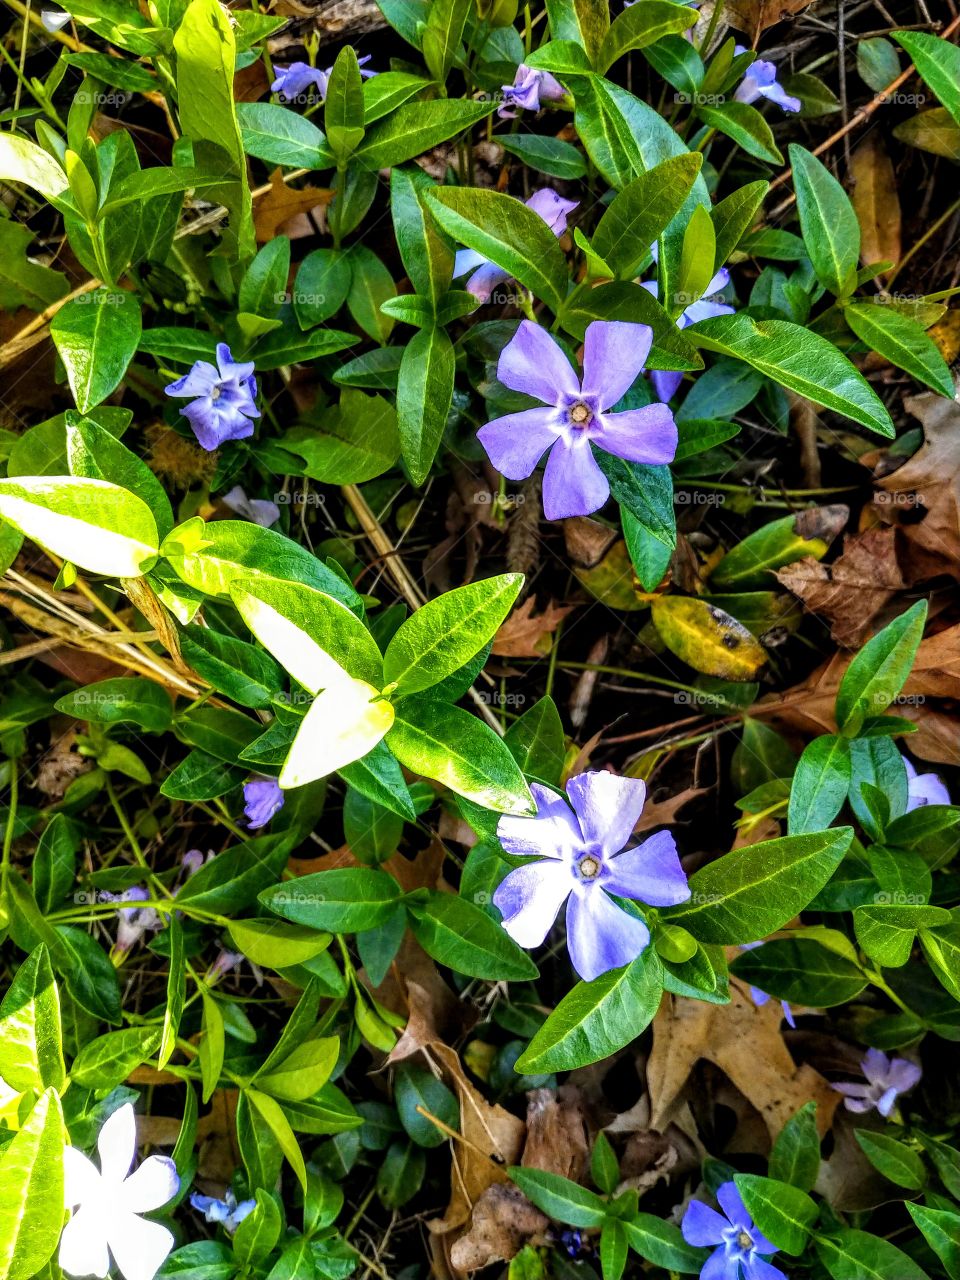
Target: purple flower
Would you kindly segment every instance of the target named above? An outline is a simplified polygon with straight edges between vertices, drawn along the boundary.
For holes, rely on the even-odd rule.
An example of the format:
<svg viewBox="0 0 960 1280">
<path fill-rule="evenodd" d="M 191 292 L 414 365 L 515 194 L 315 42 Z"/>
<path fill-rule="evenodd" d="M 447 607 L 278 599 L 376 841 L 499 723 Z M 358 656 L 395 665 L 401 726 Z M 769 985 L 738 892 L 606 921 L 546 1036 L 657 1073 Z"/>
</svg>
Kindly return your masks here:
<svg viewBox="0 0 960 1280">
<path fill-rule="evenodd" d="M 261 527 L 269 528 L 280 518 L 280 510 L 276 503 L 267 499 L 250 499 L 239 484 L 220 497 L 223 504 L 233 511 Z"/>
<path fill-rule="evenodd" d="M 502 103 L 498 110 L 498 117 L 502 119 L 513 119 L 516 114 L 514 107 L 539 112 L 543 103 L 559 101 L 567 96 L 567 90 L 548 72 L 535 69 L 521 63 L 517 68 L 513 85 L 502 85 Z"/>
<path fill-rule="evenodd" d="M 676 321 L 677 327 L 683 329 L 699 321 L 716 316 L 733 313 L 735 308 L 718 298 L 729 284 L 730 276 L 727 268 L 721 268 L 710 281 L 703 295 L 685 308 Z M 652 385 L 659 401 L 666 404 L 673 398 L 682 381 L 683 375 L 677 371 L 650 370 L 650 376 Z M 642 287 L 657 298 L 659 290 L 656 281 L 642 282 Z M 650 247 L 654 262 L 658 262 L 658 247 L 656 243 Z"/>
<path fill-rule="evenodd" d="M 311 85 L 315 86 L 322 101 L 327 96 L 329 81 L 333 68 L 320 69 L 303 62 L 296 62 L 286 67 L 274 66 L 276 77 L 271 86 L 272 91 L 281 95 L 289 101 L 306 94 Z M 361 77 L 373 77 L 377 72 L 363 69 L 371 55 L 358 59 Z"/>
<path fill-rule="evenodd" d="M 158 930 L 161 926 L 161 919 L 153 907 L 127 906 L 118 908 L 117 938 L 114 950 L 120 953 L 125 953 L 141 940 L 146 932 Z M 109 900 L 119 902 L 136 903 L 148 901 L 151 896 L 143 886 L 132 886 L 119 895 L 102 895 Z"/>
<path fill-rule="evenodd" d="M 716 1193 L 722 1214 L 699 1201 L 690 1201 L 681 1224 L 682 1235 L 688 1244 L 698 1247 L 716 1246 L 701 1271 L 701 1280 L 786 1280 L 784 1273 L 769 1263 L 768 1258 L 777 1252 L 776 1246 L 763 1235 L 754 1224 L 732 1179 L 721 1185 Z"/>
<path fill-rule="evenodd" d="M 763 1007 L 771 998 L 769 994 L 756 987 L 751 985 L 749 989 L 750 998 L 757 1007 Z M 795 1028 L 796 1025 L 792 1010 L 787 1001 L 781 999 L 780 1004 L 784 1018 L 791 1028 Z M 756 941 L 751 943 L 742 945 L 741 950 L 746 951 L 755 950 L 763 945 L 763 941 Z"/>
<path fill-rule="evenodd" d="M 482 302 L 487 302 L 497 286 L 511 278 L 510 273 L 486 259 L 478 252 L 471 250 L 459 250 L 456 255 L 453 275 L 455 279 L 469 272 L 473 272 L 465 288 Z M 566 200 L 551 188 L 542 188 L 531 196 L 525 203 L 544 220 L 558 238 L 567 231 L 567 215 L 578 207 L 579 202 Z"/>
<path fill-rule="evenodd" d="M 860 1114 L 875 1108 L 885 1118 L 889 1116 L 899 1094 L 908 1091 L 918 1083 L 922 1075 L 921 1066 L 902 1058 L 889 1059 L 884 1052 L 871 1048 L 867 1052 L 860 1065 L 868 1083 L 834 1083 L 832 1088 L 843 1094 L 845 1107 L 850 1111 Z"/>
<path fill-rule="evenodd" d="M 798 112 L 802 105 L 800 100 L 787 94 L 777 80 L 777 71 L 774 63 L 763 60 L 756 60 L 749 66 L 739 87 L 734 95 L 734 101 L 750 104 L 763 97 L 775 102 L 786 112 Z M 735 56 L 749 51 L 744 46 L 736 45 Z"/>
<path fill-rule="evenodd" d="M 182 410 L 203 449 L 211 452 L 226 441 L 243 439 L 253 434 L 254 424 L 252 420 L 260 416 L 255 403 L 257 388 L 253 362 L 234 362 L 229 347 L 224 343 L 218 343 L 216 350 L 217 366 L 203 360 L 195 362 L 190 372 L 167 386 L 165 390 L 168 396 L 191 399 Z"/>
<path fill-rule="evenodd" d="M 256 1200 L 250 1199 L 238 1202 L 232 1190 L 228 1188 L 223 1199 L 206 1196 L 196 1193 L 190 1195 L 190 1205 L 204 1216 L 206 1222 L 222 1224 L 227 1232 L 232 1235 L 243 1220 L 256 1206 Z"/>
<path fill-rule="evenodd" d="M 949 793 L 941 778 L 934 772 L 918 774 L 915 767 L 906 756 L 902 756 L 908 779 L 908 796 L 906 813 L 928 804 L 943 805 L 951 804 Z"/>
<path fill-rule="evenodd" d="M 251 829 L 257 829 L 266 825 L 282 808 L 286 799 L 276 778 L 266 777 L 253 779 L 243 785 L 244 802 L 244 812 L 248 820 L 247 826 Z"/>
<path fill-rule="evenodd" d="M 609 484 L 593 455 L 591 445 L 629 461 L 651 465 L 670 463 L 675 454 L 678 437 L 673 415 L 665 405 L 657 404 L 615 413 L 608 411 L 628 391 L 642 370 L 652 343 L 651 327 L 637 323 L 593 321 L 586 330 L 581 383 L 556 341 L 541 327 L 525 319 L 500 355 L 497 376 L 503 385 L 542 401 L 545 407 L 531 408 L 496 419 L 482 427 L 477 435 L 495 468 L 512 481 L 531 475 L 543 454 L 549 450 L 543 484 L 544 514 L 551 520 L 590 514 L 603 506 L 609 496 Z"/>
<path fill-rule="evenodd" d="M 510 870 L 492 897 L 503 918 L 503 927 L 518 944 L 529 949 L 541 945 L 566 899 L 567 944 L 574 968 L 585 981 L 632 962 L 646 947 L 651 937 L 645 923 L 616 904 L 610 894 L 656 906 L 677 905 L 691 896 L 671 833 L 662 830 L 631 850 L 622 852 L 642 812 L 646 791 L 644 782 L 604 772 L 587 772 L 569 779 L 565 788 L 570 803 L 553 791 L 535 783 L 530 788 L 538 806 L 535 818 L 503 816 L 496 831 L 506 853 L 539 859 Z"/>
</svg>

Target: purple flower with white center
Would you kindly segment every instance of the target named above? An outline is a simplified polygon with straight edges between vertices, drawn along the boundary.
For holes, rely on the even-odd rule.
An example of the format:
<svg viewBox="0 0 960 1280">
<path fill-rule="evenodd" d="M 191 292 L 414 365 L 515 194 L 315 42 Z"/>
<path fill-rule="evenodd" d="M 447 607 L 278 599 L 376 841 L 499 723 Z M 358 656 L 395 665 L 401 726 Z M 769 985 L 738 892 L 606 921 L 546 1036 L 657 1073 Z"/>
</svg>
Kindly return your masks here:
<svg viewBox="0 0 960 1280">
<path fill-rule="evenodd" d="M 702 296 L 685 308 L 676 321 L 677 327 L 683 329 L 699 321 L 721 315 L 734 313 L 735 308 L 721 299 L 730 281 L 729 271 L 723 267 L 711 280 Z M 659 401 L 666 404 L 672 399 L 681 384 L 683 376 L 679 371 L 650 370 L 650 376 L 654 391 Z M 642 282 L 642 287 L 656 298 L 659 292 L 657 281 Z M 654 262 L 658 262 L 658 247 L 656 243 L 650 247 Z"/>
<path fill-rule="evenodd" d="M 764 1007 L 771 998 L 769 994 L 752 985 L 749 989 L 750 997 L 756 1007 Z M 786 1000 L 780 1000 L 783 1017 L 791 1028 L 795 1028 L 796 1024 L 792 1009 Z M 763 941 L 756 941 L 751 943 L 742 945 L 741 950 L 746 951 L 755 950 L 763 945 Z"/>
<path fill-rule="evenodd" d="M 951 802 L 948 790 L 939 775 L 932 772 L 918 774 L 916 768 L 906 756 L 902 756 L 908 779 L 908 796 L 906 813 L 929 804 L 950 806 Z"/>
<path fill-rule="evenodd" d="M 459 250 L 456 255 L 453 275 L 455 279 L 469 272 L 473 272 L 466 284 L 465 288 L 483 303 L 488 302 L 496 286 L 512 278 L 510 274 L 474 250 Z M 568 214 L 578 207 L 579 202 L 566 200 L 551 188 L 543 188 L 532 195 L 525 203 L 544 220 L 558 238 L 566 232 Z"/>
<path fill-rule="evenodd" d="M 148 931 L 155 931 L 161 928 L 161 920 L 156 910 L 152 907 L 126 906 L 118 909 L 117 939 L 114 950 L 119 953 L 125 953 L 138 943 Z M 141 886 L 132 886 L 118 896 L 104 895 L 109 900 L 128 903 L 141 903 L 150 899 L 147 889 Z"/>
<path fill-rule="evenodd" d="M 228 1188 L 222 1200 L 217 1198 L 194 1193 L 190 1197 L 190 1205 L 203 1215 L 207 1223 L 222 1224 L 227 1233 L 232 1235 L 240 1224 L 256 1206 L 255 1198 L 238 1202 L 233 1191 Z"/>
<path fill-rule="evenodd" d="M 239 515 L 264 528 L 270 528 L 280 518 L 280 510 L 276 503 L 268 499 L 249 498 L 243 488 L 238 484 L 219 498 L 224 505 Z"/>
<path fill-rule="evenodd" d="M 716 1246 L 700 1272 L 701 1280 L 786 1280 L 785 1274 L 767 1260 L 778 1252 L 776 1246 L 764 1236 L 754 1224 L 732 1179 L 721 1185 L 716 1193 L 722 1214 L 699 1201 L 690 1201 L 681 1224 L 682 1235 L 687 1243 L 696 1247 Z"/>
<path fill-rule="evenodd" d="M 870 1048 L 860 1064 L 867 1082 L 833 1083 L 832 1088 L 844 1095 L 844 1105 L 850 1111 L 860 1114 L 876 1109 L 885 1119 L 890 1115 L 898 1096 L 914 1087 L 921 1080 L 922 1072 L 921 1066 L 903 1058 L 890 1058 L 882 1051 Z"/>
<path fill-rule="evenodd" d="M 284 67 L 274 65 L 275 78 L 271 86 L 272 91 L 281 95 L 289 102 L 306 94 L 311 86 L 315 86 L 319 98 L 323 100 L 327 96 L 329 81 L 333 68 L 320 69 L 299 61 Z M 364 69 L 372 54 L 358 59 L 361 77 L 373 77 L 378 72 Z"/>
<path fill-rule="evenodd" d="M 500 383 L 543 402 L 544 407 L 535 407 L 501 417 L 483 426 L 477 434 L 494 467 L 510 480 L 523 480 L 533 472 L 545 452 L 549 451 L 543 482 L 543 512 L 549 520 L 588 515 L 602 507 L 609 497 L 609 484 L 594 457 L 591 446 L 632 462 L 658 466 L 673 460 L 679 438 L 673 416 L 664 403 L 613 413 L 609 409 L 625 395 L 641 372 L 652 343 L 652 329 L 640 323 L 593 321 L 586 330 L 581 381 L 561 348 L 545 329 L 525 319 L 500 355 L 497 373 Z"/>
<path fill-rule="evenodd" d="M 266 825 L 283 808 L 285 797 L 276 778 L 265 777 L 253 779 L 243 785 L 244 802 L 244 812 L 248 820 L 247 824 L 249 829 L 257 829 Z"/>
<path fill-rule="evenodd" d="M 548 72 L 535 69 L 521 63 L 517 68 L 513 85 L 502 85 L 502 103 L 498 110 L 498 117 L 502 119 L 513 119 L 517 112 L 511 108 L 539 111 L 543 103 L 561 101 L 567 96 L 567 90 Z"/>
<path fill-rule="evenodd" d="M 204 360 L 196 361 L 189 373 L 164 388 L 168 396 L 191 400 L 182 410 L 203 449 L 211 452 L 228 440 L 238 440 L 252 436 L 254 429 L 253 419 L 261 416 L 255 402 L 257 387 L 253 362 L 234 362 L 228 345 L 220 342 L 216 349 L 216 365 Z"/>
<path fill-rule="evenodd" d="M 633 848 L 622 853 L 642 812 L 646 791 L 644 782 L 604 772 L 586 772 L 567 780 L 566 798 L 535 782 L 530 787 L 538 808 L 535 818 L 502 816 L 496 832 L 506 853 L 539 859 L 510 870 L 493 894 L 493 902 L 503 915 L 502 926 L 519 945 L 531 949 L 542 944 L 566 900 L 567 945 L 575 971 L 587 981 L 634 961 L 651 941 L 647 924 L 618 905 L 610 894 L 655 906 L 671 906 L 688 900 L 691 893 L 670 832 L 659 832 Z"/>
<path fill-rule="evenodd" d="M 798 98 L 789 96 L 777 80 L 777 69 L 773 62 L 762 60 L 756 60 L 748 68 L 740 85 L 734 95 L 734 101 L 751 104 L 761 98 L 766 98 L 778 104 L 785 112 L 796 112 L 801 109 L 802 103 Z M 734 53 L 738 55 L 748 52 L 745 46 L 736 45 Z"/>
</svg>

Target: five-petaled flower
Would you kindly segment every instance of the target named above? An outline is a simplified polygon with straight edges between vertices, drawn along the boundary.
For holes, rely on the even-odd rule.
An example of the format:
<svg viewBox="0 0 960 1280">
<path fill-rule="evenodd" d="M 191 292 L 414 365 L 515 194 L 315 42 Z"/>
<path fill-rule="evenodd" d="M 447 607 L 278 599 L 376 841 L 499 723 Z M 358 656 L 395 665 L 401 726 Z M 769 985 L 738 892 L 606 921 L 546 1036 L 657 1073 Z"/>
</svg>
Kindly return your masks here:
<svg viewBox="0 0 960 1280">
<path fill-rule="evenodd" d="M 913 764 L 906 756 L 902 756 L 907 775 L 908 785 L 908 795 L 906 813 L 929 804 L 950 806 L 951 802 L 948 790 L 939 775 L 933 772 L 919 774 Z"/>
<path fill-rule="evenodd" d="M 243 785 L 244 802 L 244 812 L 248 820 L 247 824 L 249 829 L 257 829 L 266 825 L 282 808 L 286 799 L 275 777 L 254 778 Z"/>
<path fill-rule="evenodd" d="M 211 452 L 226 441 L 243 439 L 253 434 L 255 418 L 261 416 L 255 402 L 257 387 L 253 362 L 234 362 L 229 346 L 218 342 L 216 349 L 216 365 L 198 359 L 187 374 L 167 386 L 164 390 L 168 396 L 191 400 L 182 410 L 203 449 Z"/>
<path fill-rule="evenodd" d="M 513 85 L 502 85 L 502 103 L 498 110 L 498 117 L 510 120 L 516 116 L 515 107 L 539 112 L 543 103 L 561 101 L 567 96 L 567 90 L 548 72 L 535 69 L 521 63 L 517 68 Z"/>
<path fill-rule="evenodd" d="M 642 812 L 646 791 L 644 782 L 604 772 L 587 772 L 568 779 L 566 789 L 568 800 L 541 784 L 530 786 L 538 808 L 535 818 L 502 816 L 496 832 L 507 854 L 538 858 L 509 872 L 494 893 L 493 902 L 503 915 L 502 926 L 519 945 L 532 949 L 543 942 L 566 899 L 567 944 L 575 971 L 587 981 L 634 961 L 648 945 L 651 935 L 644 921 L 618 905 L 610 895 L 655 906 L 677 905 L 691 896 L 672 835 L 664 830 L 622 853 Z"/>
<path fill-rule="evenodd" d="M 479 252 L 464 249 L 457 251 L 453 275 L 455 279 L 472 271 L 465 288 L 483 303 L 488 302 L 496 286 L 511 278 L 510 273 L 484 258 Z M 542 188 L 533 194 L 525 203 L 544 220 L 558 238 L 567 231 L 567 216 L 577 207 L 579 202 L 566 200 L 551 188 Z"/>
<path fill-rule="evenodd" d="M 728 1181 L 719 1187 L 716 1194 L 722 1214 L 699 1201 L 691 1201 L 680 1225 L 686 1243 L 699 1247 L 716 1246 L 700 1272 L 701 1280 L 786 1280 L 784 1273 L 770 1263 L 769 1258 L 777 1252 L 776 1246 L 763 1235 L 754 1224 L 733 1181 Z"/>
<path fill-rule="evenodd" d="M 58 1258 L 61 1269 L 72 1276 L 107 1277 L 112 1259 L 125 1280 L 153 1280 L 174 1244 L 173 1232 L 160 1224 L 143 1219 L 140 1215 L 163 1206 L 178 1193 L 180 1182 L 174 1162 L 166 1156 L 151 1155 L 131 1174 L 136 1152 L 136 1121 L 132 1104 L 126 1103 L 113 1113 L 103 1126 L 97 1141 L 100 1169 L 78 1149 L 69 1146 L 64 1149 L 65 1205 L 74 1212 L 62 1233 Z"/>
<path fill-rule="evenodd" d="M 678 435 L 672 412 L 662 403 L 613 413 L 609 410 L 627 393 L 641 372 L 652 343 L 652 329 L 644 324 L 594 321 L 585 334 L 582 381 L 578 379 L 562 349 L 545 329 L 525 319 L 500 355 L 496 376 L 503 385 L 542 401 L 544 406 L 531 408 L 496 419 L 482 427 L 477 436 L 495 467 L 510 480 L 522 480 L 533 472 L 543 454 L 550 450 L 543 481 L 543 509 L 548 520 L 587 515 L 601 508 L 609 496 L 609 484 L 593 455 L 592 446 L 632 462 L 654 465 L 670 463 L 675 455 Z"/>
<path fill-rule="evenodd" d="M 921 1080 L 922 1070 L 919 1065 L 903 1058 L 889 1058 L 884 1052 L 870 1047 L 860 1064 L 867 1082 L 833 1083 L 833 1089 L 843 1094 L 845 1107 L 855 1113 L 863 1113 L 875 1109 L 885 1118 L 891 1114 L 898 1096 L 914 1087 Z"/>
<path fill-rule="evenodd" d="M 319 99 L 324 100 L 327 95 L 332 66 L 324 69 L 320 69 L 299 61 L 284 67 L 274 65 L 275 78 L 271 86 L 272 91 L 279 94 L 289 101 L 304 95 L 312 85 L 316 87 Z M 377 74 L 376 71 L 364 69 L 372 54 L 358 59 L 361 77 L 371 77 Z"/>
<path fill-rule="evenodd" d="M 751 104 L 761 98 L 766 98 L 778 104 L 785 112 L 798 112 L 802 105 L 800 99 L 788 95 L 777 79 L 777 70 L 774 63 L 764 60 L 756 60 L 748 68 L 741 83 L 734 94 L 734 100 L 742 103 Z M 747 52 L 746 47 L 738 45 L 734 47 L 736 55 Z"/>
<path fill-rule="evenodd" d="M 222 1224 L 227 1233 L 232 1235 L 240 1224 L 256 1206 L 256 1200 L 250 1199 L 238 1202 L 233 1191 L 228 1188 L 223 1199 L 207 1196 L 197 1193 L 190 1194 L 190 1205 L 204 1216 L 206 1222 Z"/>
</svg>

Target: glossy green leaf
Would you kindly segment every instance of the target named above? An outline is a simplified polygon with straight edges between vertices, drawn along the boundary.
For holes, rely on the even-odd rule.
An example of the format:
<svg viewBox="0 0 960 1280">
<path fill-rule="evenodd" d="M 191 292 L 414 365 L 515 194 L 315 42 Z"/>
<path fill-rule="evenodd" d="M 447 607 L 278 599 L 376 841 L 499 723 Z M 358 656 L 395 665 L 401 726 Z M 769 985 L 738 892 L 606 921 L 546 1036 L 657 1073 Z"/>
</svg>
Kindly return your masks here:
<svg viewBox="0 0 960 1280">
<path fill-rule="evenodd" d="M 806 248 L 818 278 L 825 287 L 839 297 L 851 292 L 860 255 L 860 227 L 852 204 L 841 186 L 819 159 L 800 145 L 792 144 L 789 149 L 802 234 Z"/>
<path fill-rule="evenodd" d="M 843 676 L 836 697 L 836 718 L 841 731 L 848 736 L 856 735 L 866 718 L 883 714 L 902 687 L 910 671 L 922 637 L 927 614 L 927 602 L 921 599 L 870 639 L 855 656 Z"/>
<path fill-rule="evenodd" d="M 27 1280 L 41 1270 L 52 1256 L 60 1236 L 63 1219 L 64 1191 L 63 1153 L 65 1137 L 60 1099 L 51 1087 L 40 1096 L 24 1123 L 0 1154 L 0 1183 L 4 1191 L 0 1199 L 0 1276 L 5 1280 Z"/>
</svg>

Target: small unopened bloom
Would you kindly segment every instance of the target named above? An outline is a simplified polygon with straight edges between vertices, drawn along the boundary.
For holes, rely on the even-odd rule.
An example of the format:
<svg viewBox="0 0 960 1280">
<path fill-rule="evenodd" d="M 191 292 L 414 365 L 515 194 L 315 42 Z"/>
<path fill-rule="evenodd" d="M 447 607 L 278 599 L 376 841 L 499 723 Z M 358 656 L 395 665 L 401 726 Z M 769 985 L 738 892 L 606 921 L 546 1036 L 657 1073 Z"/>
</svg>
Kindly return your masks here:
<svg viewBox="0 0 960 1280">
<path fill-rule="evenodd" d="M 256 778 L 244 784 L 243 790 L 245 803 L 244 812 L 248 820 L 247 826 L 251 829 L 257 829 L 266 825 L 282 808 L 286 799 L 276 778 Z"/>
<path fill-rule="evenodd" d="M 908 797 L 906 811 L 909 812 L 929 804 L 950 806 L 951 802 L 948 790 L 938 774 L 931 772 L 919 774 L 907 756 L 902 756 L 908 781 Z"/>
<path fill-rule="evenodd" d="M 678 437 L 673 415 L 665 405 L 657 404 L 615 413 L 609 411 L 627 392 L 641 372 L 652 343 L 652 329 L 644 324 L 594 321 L 586 328 L 582 380 L 578 378 L 561 348 L 545 329 L 525 319 L 500 355 L 496 377 L 506 386 L 541 401 L 544 405 L 501 417 L 481 427 L 478 436 L 494 467 L 510 480 L 524 479 L 534 471 L 543 454 L 549 451 L 543 482 L 544 515 L 551 520 L 590 514 L 603 506 L 609 496 L 609 483 L 593 456 L 592 446 L 627 460 L 652 465 L 669 463 L 675 455 Z"/>
<path fill-rule="evenodd" d="M 786 1280 L 786 1275 L 768 1261 L 777 1251 L 776 1246 L 764 1236 L 754 1224 L 732 1179 L 721 1185 L 716 1193 L 722 1214 L 699 1201 L 690 1201 L 681 1224 L 682 1234 L 687 1243 L 697 1247 L 716 1246 L 700 1272 L 701 1280 Z"/>
<path fill-rule="evenodd" d="M 769 994 L 752 985 L 749 989 L 750 997 L 756 1007 L 764 1007 L 771 998 Z M 795 1019 L 791 1008 L 787 1001 L 780 1000 L 781 1009 L 785 1020 L 791 1028 L 795 1028 Z M 742 945 L 741 950 L 746 951 L 755 950 L 763 945 L 763 941 L 757 941 Z"/>
<path fill-rule="evenodd" d="M 120 907 L 117 913 L 118 917 L 117 936 L 115 952 L 126 953 L 143 938 L 145 933 L 158 930 L 162 923 L 155 908 L 132 905 Z M 125 903 L 141 903 L 149 900 L 150 895 L 146 889 L 141 886 L 132 886 L 119 895 L 112 898 L 113 901 Z"/>
<path fill-rule="evenodd" d="M 168 396 L 191 400 L 182 410 L 202 448 L 211 452 L 226 441 L 246 438 L 253 434 L 255 418 L 261 416 L 255 402 L 257 387 L 253 362 L 234 362 L 228 344 L 218 343 L 216 350 L 216 365 L 204 360 L 195 362 L 190 372 L 167 386 L 165 390 Z"/>
<path fill-rule="evenodd" d="M 63 1271 L 74 1277 L 107 1277 L 112 1263 L 126 1280 L 153 1280 L 173 1246 L 174 1236 L 168 1228 L 139 1216 L 165 1205 L 178 1193 L 180 1182 L 174 1162 L 166 1156 L 152 1155 L 131 1172 L 136 1153 L 136 1121 L 132 1105 L 127 1103 L 114 1112 L 102 1127 L 97 1141 L 100 1169 L 86 1156 L 71 1145 L 64 1149 L 65 1207 L 73 1212 L 61 1236 L 58 1261 Z"/>
<path fill-rule="evenodd" d="M 502 103 L 498 110 L 498 117 L 505 119 L 515 118 L 516 112 L 510 108 L 520 108 L 539 112 L 543 103 L 560 101 L 567 96 L 567 90 L 548 72 L 535 69 L 521 63 L 517 68 L 513 85 L 502 85 Z"/>
<path fill-rule="evenodd" d="M 741 83 L 734 94 L 735 101 L 751 104 L 763 97 L 774 102 L 787 112 L 795 112 L 800 111 L 802 104 L 799 98 L 789 96 L 777 80 L 777 69 L 773 62 L 762 60 L 756 60 L 748 68 Z M 735 56 L 747 52 L 744 46 L 736 45 Z"/>
<path fill-rule="evenodd" d="M 459 250 L 456 255 L 453 275 L 455 279 L 472 271 L 465 288 L 482 302 L 487 302 L 498 285 L 510 279 L 510 274 L 474 250 Z M 558 238 L 567 231 L 567 216 L 577 207 L 579 202 L 566 200 L 551 188 L 542 188 L 531 196 L 525 203 L 544 220 Z"/>
<path fill-rule="evenodd" d="M 305 94 L 313 84 L 316 88 L 318 97 L 322 100 L 327 96 L 329 81 L 333 68 L 320 69 L 299 61 L 284 67 L 274 65 L 275 77 L 270 89 L 288 100 L 293 100 Z M 363 69 L 371 55 L 358 59 L 361 77 L 370 77 L 376 75 L 375 71 Z"/>
<path fill-rule="evenodd" d="M 280 510 L 276 503 L 268 499 L 249 498 L 243 488 L 238 484 L 221 496 L 220 501 L 231 510 L 263 528 L 270 528 L 280 518 Z"/>
<path fill-rule="evenodd" d="M 919 1065 L 902 1058 L 890 1058 L 882 1051 L 870 1048 L 860 1064 L 867 1082 L 833 1083 L 833 1089 L 843 1094 L 845 1108 L 859 1114 L 875 1109 L 885 1118 L 890 1115 L 898 1096 L 914 1087 L 921 1080 L 922 1070 Z"/>
<path fill-rule="evenodd" d="M 540 858 L 511 870 L 494 893 L 493 902 L 503 916 L 502 926 L 518 944 L 529 949 L 541 945 L 566 900 L 567 944 L 575 971 L 587 981 L 634 961 L 649 943 L 650 933 L 644 921 L 619 906 L 611 895 L 656 906 L 677 905 L 691 896 L 672 835 L 664 830 L 623 853 L 642 811 L 646 791 L 644 782 L 606 772 L 586 772 L 568 780 L 565 797 L 536 783 L 530 787 L 538 808 L 535 818 L 500 817 L 496 834 L 509 855 Z"/>
<path fill-rule="evenodd" d="M 194 1193 L 190 1197 L 190 1205 L 203 1215 L 207 1222 L 223 1225 L 228 1234 L 232 1235 L 243 1220 L 256 1206 L 255 1198 L 238 1202 L 232 1190 L 228 1188 L 222 1200 L 217 1198 Z"/>
</svg>

